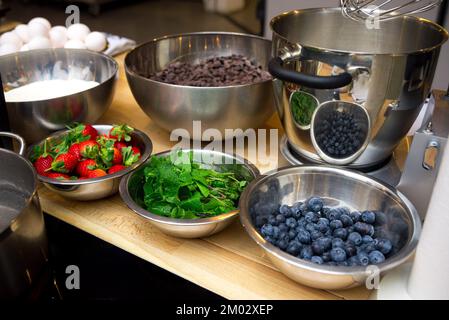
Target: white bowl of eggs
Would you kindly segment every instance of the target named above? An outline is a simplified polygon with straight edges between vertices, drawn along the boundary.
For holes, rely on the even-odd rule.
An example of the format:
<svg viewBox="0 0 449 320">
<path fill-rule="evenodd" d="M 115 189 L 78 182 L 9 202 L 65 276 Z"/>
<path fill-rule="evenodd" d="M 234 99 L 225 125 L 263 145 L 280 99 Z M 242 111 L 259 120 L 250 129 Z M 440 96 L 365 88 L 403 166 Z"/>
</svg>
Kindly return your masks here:
<svg viewBox="0 0 449 320">
<path fill-rule="evenodd" d="M 64 26 L 52 26 L 48 20 L 42 17 L 37 17 L 32 19 L 26 24 L 20 24 L 16 26 L 14 30 L 4 33 L 0 37 L 0 55 L 4 55 L 21 51 L 25 51 L 39 49 L 58 48 L 81 49 L 86 49 L 98 52 L 104 51 L 107 46 L 107 41 L 104 33 L 96 31 L 91 32 L 87 25 L 80 23 L 72 24 L 67 28 Z"/>
</svg>

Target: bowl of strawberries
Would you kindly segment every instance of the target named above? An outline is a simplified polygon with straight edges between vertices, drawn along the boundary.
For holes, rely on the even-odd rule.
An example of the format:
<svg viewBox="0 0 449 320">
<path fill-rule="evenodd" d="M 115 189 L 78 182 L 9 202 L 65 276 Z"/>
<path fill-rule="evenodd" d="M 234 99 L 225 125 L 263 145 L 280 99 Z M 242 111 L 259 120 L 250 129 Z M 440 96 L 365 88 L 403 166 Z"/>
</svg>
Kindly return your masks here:
<svg viewBox="0 0 449 320">
<path fill-rule="evenodd" d="M 76 124 L 65 130 L 54 133 L 42 141 L 30 147 L 28 151 L 28 156 L 37 171 L 38 179 L 48 188 L 64 197 L 75 200 L 98 200 L 117 193 L 121 178 L 125 175 L 136 169 L 150 157 L 153 147 L 151 140 L 146 134 L 125 124 L 115 125 L 102 125 Z"/>
</svg>

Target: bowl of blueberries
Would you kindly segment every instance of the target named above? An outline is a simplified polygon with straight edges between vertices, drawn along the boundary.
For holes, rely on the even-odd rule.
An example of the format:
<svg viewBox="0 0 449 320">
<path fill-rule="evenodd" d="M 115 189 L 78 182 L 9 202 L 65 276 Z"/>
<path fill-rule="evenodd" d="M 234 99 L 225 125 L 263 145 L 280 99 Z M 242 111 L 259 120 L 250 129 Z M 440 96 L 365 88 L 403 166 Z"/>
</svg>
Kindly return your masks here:
<svg viewBox="0 0 449 320">
<path fill-rule="evenodd" d="M 281 169 L 261 176 L 253 181 L 245 190 L 240 199 L 240 216 L 242 224 L 250 236 L 265 252 L 276 267 L 291 279 L 311 287 L 322 289 L 346 289 L 365 284 L 367 280 L 380 276 L 408 260 L 415 251 L 421 230 L 421 224 L 417 211 L 411 202 L 397 190 L 371 177 L 351 170 L 321 166 L 295 166 Z"/>
</svg>

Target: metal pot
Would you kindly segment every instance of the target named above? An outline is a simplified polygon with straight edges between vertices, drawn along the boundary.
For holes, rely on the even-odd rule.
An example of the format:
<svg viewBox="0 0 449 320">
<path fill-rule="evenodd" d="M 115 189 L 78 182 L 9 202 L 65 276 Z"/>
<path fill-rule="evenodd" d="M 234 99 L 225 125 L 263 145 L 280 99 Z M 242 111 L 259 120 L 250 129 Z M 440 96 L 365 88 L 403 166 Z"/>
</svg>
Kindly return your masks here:
<svg viewBox="0 0 449 320">
<path fill-rule="evenodd" d="M 22 297 L 26 294 L 27 290 L 32 288 L 44 272 L 47 261 L 48 249 L 43 217 L 37 193 L 37 180 L 36 173 L 31 163 L 22 156 L 25 150 L 25 144 L 22 138 L 12 133 L 0 132 L 0 136 L 5 136 L 13 138 L 19 141 L 20 145 L 19 155 L 9 150 L 0 149 L 0 231 L 0 300 Z"/>
<path fill-rule="evenodd" d="M 275 100 L 281 120 L 290 144 L 299 154 L 312 162 L 320 163 L 324 162 L 311 143 L 310 130 L 304 130 L 296 126 L 291 112 L 290 97 L 295 91 L 303 91 L 314 95 L 321 103 L 332 100 L 341 100 L 362 105 L 369 114 L 371 127 L 369 142 L 363 152 L 349 166 L 355 168 L 369 167 L 381 163 L 387 159 L 401 140 L 405 136 L 415 120 L 425 99 L 429 93 L 441 46 L 448 38 L 448 32 L 438 25 L 426 20 L 410 16 L 401 17 L 388 21 L 382 21 L 377 29 L 344 17 L 340 8 L 320 8 L 290 11 L 272 19 L 271 24 L 273 35 L 272 59 L 269 64 L 269 71 L 277 78 L 274 82 Z"/>
</svg>

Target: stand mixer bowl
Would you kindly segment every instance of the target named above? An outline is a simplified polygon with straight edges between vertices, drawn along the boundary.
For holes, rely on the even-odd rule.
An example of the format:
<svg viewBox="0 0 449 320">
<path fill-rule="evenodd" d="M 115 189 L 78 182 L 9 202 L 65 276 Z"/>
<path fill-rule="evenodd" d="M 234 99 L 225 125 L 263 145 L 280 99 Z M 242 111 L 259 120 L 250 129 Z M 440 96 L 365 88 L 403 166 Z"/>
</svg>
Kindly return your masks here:
<svg viewBox="0 0 449 320">
<path fill-rule="evenodd" d="M 273 32 L 272 51 L 273 57 L 269 64 L 269 70 L 276 79 L 273 83 L 276 104 L 282 124 L 292 148 L 303 157 L 313 163 L 326 163 L 312 144 L 309 131 L 300 129 L 295 125 L 291 109 L 290 98 L 292 94 L 298 91 L 306 92 L 316 97 L 320 103 L 335 100 L 340 100 L 361 105 L 368 111 L 371 126 L 369 142 L 364 151 L 348 165 L 356 169 L 378 165 L 388 159 L 397 145 L 404 138 L 416 119 L 430 90 L 441 46 L 449 37 L 445 29 L 429 21 L 411 16 L 405 16 L 392 20 L 379 22 L 379 26 L 371 26 L 343 17 L 340 8 L 317 8 L 291 11 L 272 18 L 271 25 Z"/>
</svg>

